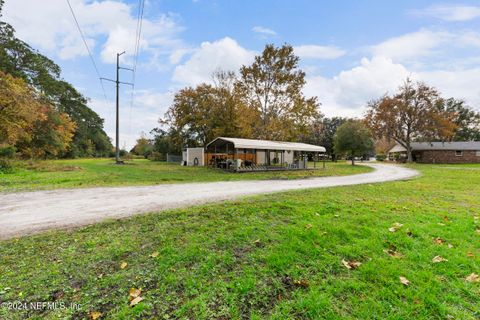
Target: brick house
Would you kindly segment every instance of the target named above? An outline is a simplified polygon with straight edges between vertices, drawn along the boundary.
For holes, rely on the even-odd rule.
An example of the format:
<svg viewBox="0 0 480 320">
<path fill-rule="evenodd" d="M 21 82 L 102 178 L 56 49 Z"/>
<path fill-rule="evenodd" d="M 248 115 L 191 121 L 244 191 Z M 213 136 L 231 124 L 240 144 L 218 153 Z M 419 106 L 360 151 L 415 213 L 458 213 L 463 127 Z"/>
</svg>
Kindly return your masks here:
<svg viewBox="0 0 480 320">
<path fill-rule="evenodd" d="M 480 141 L 470 141 L 466 142 L 415 142 L 411 144 L 413 161 L 421 163 L 441 163 L 445 164 L 468 163 L 480 163 Z M 398 143 L 393 148 L 389 150 L 387 155 L 389 159 L 406 159 L 406 149 Z"/>
</svg>

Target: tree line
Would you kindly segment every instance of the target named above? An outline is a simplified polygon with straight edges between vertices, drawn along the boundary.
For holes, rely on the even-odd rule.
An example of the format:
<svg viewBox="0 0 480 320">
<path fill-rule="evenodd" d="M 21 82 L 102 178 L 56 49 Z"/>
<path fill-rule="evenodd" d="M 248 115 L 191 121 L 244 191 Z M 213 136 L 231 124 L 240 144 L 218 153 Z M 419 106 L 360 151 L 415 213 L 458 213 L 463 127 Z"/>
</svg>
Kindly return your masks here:
<svg viewBox="0 0 480 320">
<path fill-rule="evenodd" d="M 103 120 L 91 109 L 87 105 L 88 100 L 69 83 L 62 79 L 60 67 L 51 60 L 37 51 L 21 40 L 16 37 L 14 28 L 6 22 L 0 21 L 0 151 L 6 154 L 16 152 L 22 157 L 41 158 L 72 157 L 107 156 L 112 152 L 112 144 L 103 129 Z M 1 14 L 4 1 L 0 0 L 0 19 Z"/>
<path fill-rule="evenodd" d="M 424 83 L 406 79 L 403 85 L 392 95 L 387 94 L 367 103 L 367 110 L 363 118 L 357 120 L 338 117 L 329 118 L 322 115 L 317 97 L 307 97 L 302 93 L 305 83 L 305 74 L 299 67 L 299 59 L 294 53 L 292 46 L 286 44 L 278 48 L 269 43 L 261 54 L 256 56 L 252 65 L 243 66 L 236 72 L 218 70 L 212 76 L 212 83 L 203 83 L 193 87 L 186 87 L 175 94 L 173 102 L 164 116 L 159 120 L 160 126 L 152 130 L 153 140 L 142 137 L 131 151 L 141 154 L 138 150 L 147 150 L 151 152 L 179 154 L 184 147 L 204 146 L 218 136 L 305 142 L 324 146 L 333 160 L 338 155 L 365 153 L 384 153 L 396 143 L 406 147 L 411 161 L 411 141 L 459 141 L 480 140 L 480 114 L 466 105 L 464 101 L 453 98 L 443 98 L 437 90 Z M 344 131 L 359 134 L 368 132 L 373 142 L 368 144 L 368 139 L 359 139 L 367 144 L 355 152 L 334 146 L 346 145 L 335 136 L 339 127 L 345 124 Z M 349 134 L 341 133 L 345 139 Z"/>
</svg>

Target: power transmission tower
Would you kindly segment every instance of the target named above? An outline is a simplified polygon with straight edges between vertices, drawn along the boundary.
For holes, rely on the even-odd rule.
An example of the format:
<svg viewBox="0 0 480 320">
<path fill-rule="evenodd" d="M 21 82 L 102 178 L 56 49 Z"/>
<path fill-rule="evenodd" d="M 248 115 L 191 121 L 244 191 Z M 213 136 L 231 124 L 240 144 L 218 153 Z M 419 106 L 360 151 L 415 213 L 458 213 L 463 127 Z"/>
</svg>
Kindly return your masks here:
<svg viewBox="0 0 480 320">
<path fill-rule="evenodd" d="M 123 164 L 123 161 L 120 160 L 119 147 L 119 85 L 122 84 L 133 86 L 133 84 L 132 83 L 124 82 L 119 81 L 120 69 L 128 70 L 133 72 L 134 70 L 133 69 L 121 67 L 119 64 L 119 60 L 120 56 L 124 54 L 126 52 L 124 51 L 120 53 L 117 53 L 116 64 L 117 62 L 116 71 L 116 80 L 114 80 L 106 78 L 101 78 L 101 79 L 109 81 L 116 83 L 116 143 L 116 164 Z"/>
</svg>

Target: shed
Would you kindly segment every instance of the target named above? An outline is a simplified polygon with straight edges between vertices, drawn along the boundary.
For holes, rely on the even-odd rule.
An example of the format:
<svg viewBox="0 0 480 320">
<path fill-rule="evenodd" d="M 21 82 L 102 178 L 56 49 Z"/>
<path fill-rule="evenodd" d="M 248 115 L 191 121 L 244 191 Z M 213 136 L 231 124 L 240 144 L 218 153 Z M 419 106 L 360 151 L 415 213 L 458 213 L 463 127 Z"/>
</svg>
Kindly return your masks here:
<svg viewBox="0 0 480 320">
<path fill-rule="evenodd" d="M 222 137 L 218 137 L 206 145 L 206 163 L 210 166 L 221 167 L 227 169 L 233 168 L 235 171 L 248 170 L 265 170 L 308 169 L 308 154 L 314 161 L 318 160 L 319 154 L 326 152 L 325 147 L 304 143 L 277 141 Z"/>
</svg>

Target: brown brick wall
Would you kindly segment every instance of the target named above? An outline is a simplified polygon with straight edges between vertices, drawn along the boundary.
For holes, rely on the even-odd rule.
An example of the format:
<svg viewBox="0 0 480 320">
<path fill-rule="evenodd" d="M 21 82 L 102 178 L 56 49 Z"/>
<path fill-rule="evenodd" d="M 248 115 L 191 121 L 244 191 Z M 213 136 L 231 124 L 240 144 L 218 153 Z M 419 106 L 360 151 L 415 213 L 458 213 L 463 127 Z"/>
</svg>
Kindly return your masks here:
<svg viewBox="0 0 480 320">
<path fill-rule="evenodd" d="M 434 150 L 430 151 L 424 151 L 414 152 L 418 162 L 427 163 L 443 163 L 447 164 L 464 163 L 480 163 L 480 156 L 476 156 L 476 151 L 470 151 L 464 150 L 462 156 L 456 156 L 454 150 Z"/>
</svg>

